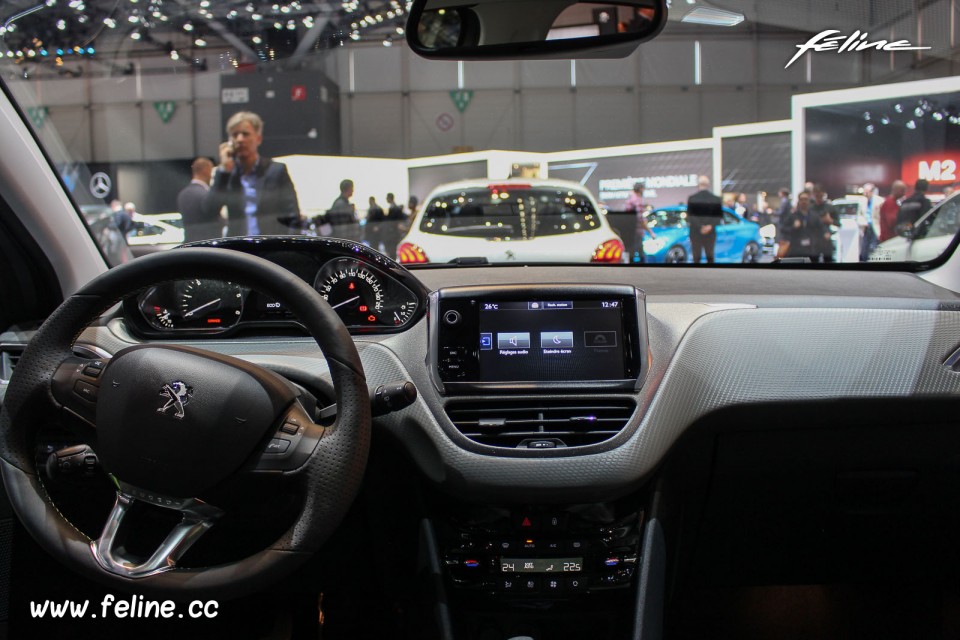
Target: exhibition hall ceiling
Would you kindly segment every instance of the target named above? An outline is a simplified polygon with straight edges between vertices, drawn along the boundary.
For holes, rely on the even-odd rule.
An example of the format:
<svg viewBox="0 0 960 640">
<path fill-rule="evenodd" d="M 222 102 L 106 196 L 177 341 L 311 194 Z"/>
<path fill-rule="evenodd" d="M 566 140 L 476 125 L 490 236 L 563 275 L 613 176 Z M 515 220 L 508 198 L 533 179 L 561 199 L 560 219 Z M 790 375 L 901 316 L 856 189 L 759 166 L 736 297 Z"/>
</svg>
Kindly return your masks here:
<svg viewBox="0 0 960 640">
<path fill-rule="evenodd" d="M 403 39 L 408 6 L 407 0 L 336 0 L 332 2 L 312 2 L 305 0 L 59 0 L 7 0 L 0 7 L 0 56 L 56 62 L 58 49 L 65 55 L 101 56 L 119 51 L 167 54 L 187 65 L 196 64 L 205 49 L 230 49 L 238 64 L 302 58 L 311 52 L 361 41 L 376 41 L 388 46 Z M 670 2 L 671 31 L 679 33 L 707 29 L 714 33 L 725 27 L 691 19 L 705 11 L 733 16 L 725 30 L 733 35 L 757 28 L 816 33 L 828 22 L 833 29 L 870 31 L 889 27 L 914 15 L 914 3 L 901 0 L 870 1 L 802 0 L 757 1 L 753 0 L 685 0 Z"/>
</svg>

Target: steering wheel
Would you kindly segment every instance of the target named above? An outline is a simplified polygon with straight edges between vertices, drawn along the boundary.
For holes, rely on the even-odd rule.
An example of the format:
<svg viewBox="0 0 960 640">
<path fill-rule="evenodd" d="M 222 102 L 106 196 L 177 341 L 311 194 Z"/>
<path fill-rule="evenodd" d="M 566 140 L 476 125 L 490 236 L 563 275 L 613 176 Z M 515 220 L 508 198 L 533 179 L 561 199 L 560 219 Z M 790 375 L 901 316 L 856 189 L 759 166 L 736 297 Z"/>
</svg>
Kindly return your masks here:
<svg viewBox="0 0 960 640">
<path fill-rule="evenodd" d="M 258 257 L 226 249 L 188 248 L 148 255 L 102 274 L 69 298 L 46 320 L 24 351 L 9 384 L 0 415 L 0 471 L 14 509 L 30 534 L 52 555 L 98 581 L 144 592 L 189 596 L 214 593 L 221 597 L 240 596 L 288 574 L 315 552 L 339 524 L 359 489 L 369 449 L 371 409 L 363 368 L 352 339 L 337 315 L 314 289 L 289 271 Z M 71 349 L 82 330 L 125 296 L 162 281 L 196 278 L 222 279 L 249 286 L 283 303 L 307 328 L 328 362 L 338 409 L 335 423 L 328 428 L 314 423 L 295 398 L 295 391 L 278 375 L 235 358 L 185 346 L 141 344 L 123 349 L 107 360 L 76 358 Z M 177 561 L 223 512 L 198 498 L 237 474 L 283 474 L 296 483 L 304 499 L 298 515 L 290 528 L 267 548 L 233 563 L 205 568 L 179 568 Z M 76 415 L 96 428 L 96 454 L 117 485 L 116 502 L 99 538 L 93 541 L 72 525 L 54 506 L 35 465 L 31 434 L 60 409 Z M 139 501 L 179 512 L 181 520 L 147 559 L 128 557 L 117 536 L 132 504 Z"/>
</svg>

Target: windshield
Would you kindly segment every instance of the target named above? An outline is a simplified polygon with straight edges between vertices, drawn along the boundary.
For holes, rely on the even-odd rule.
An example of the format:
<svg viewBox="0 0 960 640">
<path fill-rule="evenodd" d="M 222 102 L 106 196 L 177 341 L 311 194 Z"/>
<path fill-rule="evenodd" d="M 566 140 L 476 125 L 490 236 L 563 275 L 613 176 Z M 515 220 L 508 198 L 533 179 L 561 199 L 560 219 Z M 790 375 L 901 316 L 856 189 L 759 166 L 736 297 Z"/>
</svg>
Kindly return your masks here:
<svg viewBox="0 0 960 640">
<path fill-rule="evenodd" d="M 330 4 L 283 1 L 50 0 L 44 3 L 15 0 L 0 7 L 0 62 L 4 86 L 18 103 L 111 264 L 187 242 L 255 235 L 335 236 L 361 242 L 407 264 L 458 261 L 634 264 L 747 263 L 754 269 L 787 257 L 794 263 L 929 262 L 956 245 L 956 204 L 927 215 L 954 190 L 960 158 L 960 77 L 951 74 L 960 30 L 953 2 L 865 1 L 670 3 L 666 28 L 624 59 L 431 61 L 418 57 L 404 41 L 409 5 L 398 0 L 360 0 Z M 601 4 L 566 16 L 551 37 L 576 37 L 621 30 Z M 915 244 L 938 237 L 921 252 Z"/>
</svg>

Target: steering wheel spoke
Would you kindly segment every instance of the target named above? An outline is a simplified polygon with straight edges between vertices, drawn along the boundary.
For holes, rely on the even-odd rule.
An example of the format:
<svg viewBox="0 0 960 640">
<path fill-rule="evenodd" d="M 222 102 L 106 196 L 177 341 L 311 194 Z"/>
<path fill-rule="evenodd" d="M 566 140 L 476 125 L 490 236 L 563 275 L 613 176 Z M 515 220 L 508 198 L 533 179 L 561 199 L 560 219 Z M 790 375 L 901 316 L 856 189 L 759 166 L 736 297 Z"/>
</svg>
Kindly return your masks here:
<svg viewBox="0 0 960 640">
<path fill-rule="evenodd" d="M 160 495 L 119 482 L 116 502 L 99 539 L 92 541 L 90 545 L 92 553 L 100 566 L 110 573 L 129 578 L 142 578 L 174 569 L 177 562 L 204 533 L 211 528 L 216 520 L 224 514 L 222 510 L 196 499 L 176 499 Z M 146 559 L 138 559 L 127 556 L 118 543 L 123 522 L 129 516 L 131 506 L 138 501 L 179 512 L 182 517 L 154 552 Z"/>
<path fill-rule="evenodd" d="M 97 403 L 102 385 L 109 382 L 104 378 L 103 372 L 109 362 L 109 358 L 89 359 L 72 356 L 62 361 L 53 374 L 51 381 L 51 392 L 55 400 L 62 405 L 65 409 L 85 422 L 91 427 L 95 427 Z"/>
<path fill-rule="evenodd" d="M 324 434 L 324 427 L 315 423 L 299 403 L 294 403 L 279 422 L 280 426 L 272 435 L 259 455 L 254 468 L 254 472 L 295 472 L 306 465 Z"/>
</svg>

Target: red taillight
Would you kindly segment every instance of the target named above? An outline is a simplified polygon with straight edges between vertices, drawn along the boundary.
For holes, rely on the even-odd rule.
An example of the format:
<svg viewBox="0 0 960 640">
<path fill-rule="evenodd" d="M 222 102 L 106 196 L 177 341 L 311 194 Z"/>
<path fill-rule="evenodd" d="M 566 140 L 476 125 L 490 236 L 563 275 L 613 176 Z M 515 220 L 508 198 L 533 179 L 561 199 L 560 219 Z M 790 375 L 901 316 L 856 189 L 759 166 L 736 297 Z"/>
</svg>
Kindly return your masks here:
<svg viewBox="0 0 960 640">
<path fill-rule="evenodd" d="M 621 262 L 624 249 L 623 243 L 618 239 L 611 239 L 601 244 L 597 247 L 593 256 L 590 262 L 611 263 L 617 263 Z"/>
<path fill-rule="evenodd" d="M 429 261 L 423 250 L 417 245 L 410 243 L 402 243 L 397 250 L 398 259 L 401 264 L 421 264 L 428 263 Z"/>
</svg>

